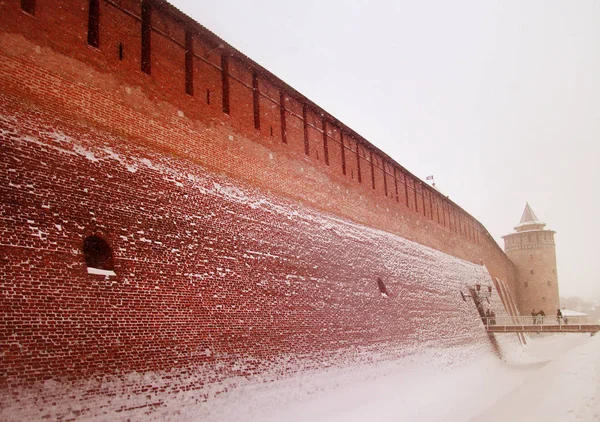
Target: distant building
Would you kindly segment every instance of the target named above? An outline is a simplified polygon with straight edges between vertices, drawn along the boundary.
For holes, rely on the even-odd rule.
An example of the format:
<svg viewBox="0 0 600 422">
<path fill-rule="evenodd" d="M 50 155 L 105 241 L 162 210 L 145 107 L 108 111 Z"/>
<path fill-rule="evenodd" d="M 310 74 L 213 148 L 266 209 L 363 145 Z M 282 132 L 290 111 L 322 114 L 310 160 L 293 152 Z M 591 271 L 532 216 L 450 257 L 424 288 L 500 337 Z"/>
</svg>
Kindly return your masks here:
<svg viewBox="0 0 600 422">
<path fill-rule="evenodd" d="M 530 314 L 532 310 L 538 311 L 543 309 L 547 315 L 552 315 L 560 306 L 556 264 L 555 244 L 554 237 L 555 231 L 544 229 L 546 224 L 540 221 L 527 202 L 519 224 L 514 228 L 515 232 L 504 236 L 506 254 L 513 262 L 518 270 L 518 281 L 516 286 L 518 307 L 521 314 L 526 315 Z"/>
</svg>

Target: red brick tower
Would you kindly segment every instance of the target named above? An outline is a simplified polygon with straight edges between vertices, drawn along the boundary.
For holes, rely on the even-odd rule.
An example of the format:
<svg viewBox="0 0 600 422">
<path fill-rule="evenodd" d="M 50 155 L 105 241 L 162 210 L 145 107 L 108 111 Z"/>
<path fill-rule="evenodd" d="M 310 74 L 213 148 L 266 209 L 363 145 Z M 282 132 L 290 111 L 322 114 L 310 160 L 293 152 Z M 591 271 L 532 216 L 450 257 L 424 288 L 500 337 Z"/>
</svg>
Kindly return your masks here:
<svg viewBox="0 0 600 422">
<path fill-rule="evenodd" d="M 546 315 L 553 315 L 559 307 L 559 295 L 556 268 L 556 260 L 554 236 L 555 231 L 543 229 L 546 224 L 538 220 L 530 205 L 526 204 L 520 222 L 515 228 L 515 233 L 504 236 L 506 253 L 516 266 L 518 270 L 518 282 L 516 287 L 517 301 L 520 313 L 528 316 L 533 310 L 538 311 L 543 309 Z"/>
</svg>

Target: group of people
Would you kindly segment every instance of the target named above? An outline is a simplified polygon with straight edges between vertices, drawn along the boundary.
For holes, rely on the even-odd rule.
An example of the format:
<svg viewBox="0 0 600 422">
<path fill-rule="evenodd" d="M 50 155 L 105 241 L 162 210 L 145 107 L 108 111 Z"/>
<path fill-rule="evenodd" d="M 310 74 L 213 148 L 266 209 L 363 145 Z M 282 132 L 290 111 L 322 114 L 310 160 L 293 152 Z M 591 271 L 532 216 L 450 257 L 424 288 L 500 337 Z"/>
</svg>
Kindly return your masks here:
<svg viewBox="0 0 600 422">
<path fill-rule="evenodd" d="M 487 311 L 485 313 L 487 320 L 488 325 L 496 325 L 496 315 L 494 311 L 490 309 L 487 309 Z"/>
<path fill-rule="evenodd" d="M 531 314 L 533 318 L 533 324 L 543 324 L 544 319 L 545 315 L 544 311 L 542 310 L 536 313 L 535 310 L 532 310 Z"/>
<path fill-rule="evenodd" d="M 544 311 L 542 310 L 536 313 L 535 310 L 532 310 L 533 324 L 543 324 L 545 315 Z M 568 321 L 567 317 L 563 317 L 563 315 L 560 309 L 557 309 L 556 318 L 557 323 L 561 326 L 563 322 L 567 325 Z"/>
<path fill-rule="evenodd" d="M 568 324 L 568 320 L 567 316 L 563 316 L 563 315 L 560 309 L 557 309 L 556 319 L 559 325 L 562 325 L 563 321 L 566 324 Z"/>
</svg>

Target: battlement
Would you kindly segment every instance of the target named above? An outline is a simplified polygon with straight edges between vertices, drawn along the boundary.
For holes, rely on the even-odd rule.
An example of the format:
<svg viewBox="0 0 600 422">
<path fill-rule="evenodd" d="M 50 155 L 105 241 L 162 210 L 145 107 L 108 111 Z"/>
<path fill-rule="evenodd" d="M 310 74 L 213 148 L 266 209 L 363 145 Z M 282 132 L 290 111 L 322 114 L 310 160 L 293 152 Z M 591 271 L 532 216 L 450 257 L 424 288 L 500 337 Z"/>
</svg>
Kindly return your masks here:
<svg viewBox="0 0 600 422">
<path fill-rule="evenodd" d="M 167 101 L 181 109 L 191 118 L 223 120 L 252 139 L 269 147 L 293 155 L 301 162 L 309 162 L 329 177 L 346 184 L 381 203 L 385 207 L 404 207 L 434 224 L 460 236 L 473 244 L 492 243 L 501 251 L 483 225 L 456 204 L 422 181 L 357 133 L 262 67 L 168 3 L 161 0 L 135 0 L 112 1 L 108 0 L 68 1 L 59 9 L 48 3 L 23 0 L 19 11 L 16 4 L 4 4 L 3 9 L 5 31 L 22 33 L 70 55 L 123 78 L 159 99 Z M 181 145 L 171 145 L 177 150 Z"/>
</svg>

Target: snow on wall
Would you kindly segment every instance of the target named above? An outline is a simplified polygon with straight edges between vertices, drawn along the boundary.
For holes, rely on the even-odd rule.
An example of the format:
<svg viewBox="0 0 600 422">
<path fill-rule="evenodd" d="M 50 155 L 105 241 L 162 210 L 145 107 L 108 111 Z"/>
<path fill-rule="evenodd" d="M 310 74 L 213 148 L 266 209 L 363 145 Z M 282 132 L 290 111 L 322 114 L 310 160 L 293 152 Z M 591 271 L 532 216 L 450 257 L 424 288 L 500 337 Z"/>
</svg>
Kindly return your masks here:
<svg viewBox="0 0 600 422">
<path fill-rule="evenodd" d="M 313 210 L 205 170 L 190 161 L 160 153 L 115 136 L 53 118 L 35 109 L 16 111 L 6 103 L 0 121 L 1 260 L 2 358 L 0 364 L 3 416 L 34 419 L 103 415 L 111 418 L 146 412 L 156 415 L 174 397 L 198 407 L 245 385 L 287 379 L 293 375 L 386 361 L 434 350 L 457 350 L 456 360 L 500 348 L 490 343 L 472 302 L 463 302 L 459 291 L 491 279 L 485 268 L 404 239 Z M 105 238 L 113 250 L 116 276 L 88 273 L 82 253 L 83 238 L 94 233 Z M 376 278 L 381 277 L 390 296 L 381 295 Z M 504 313 L 498 301 L 492 303 L 498 316 Z"/>
<path fill-rule="evenodd" d="M 323 153 L 314 148 L 324 140 L 310 125 L 322 126 L 314 112 L 308 111 L 310 154 L 305 154 L 300 102 L 281 91 L 285 97 L 287 129 L 286 142 L 267 133 L 256 131 L 247 113 L 237 113 L 253 105 L 252 89 L 231 101 L 231 116 L 222 112 L 218 99 L 205 105 L 203 96 L 192 96 L 175 89 L 177 74 L 168 71 L 169 82 L 154 73 L 150 77 L 125 65 L 135 63 L 132 54 L 124 61 L 113 62 L 108 45 L 94 52 L 80 42 L 79 33 L 88 22 L 79 15 L 66 20 L 61 17 L 61 32 L 54 31 L 50 37 L 44 20 L 80 7 L 70 2 L 59 10 L 46 9 L 32 21 L 22 21 L 32 26 L 13 25 L 24 17 L 17 4 L 8 5 L 2 17 L 7 33 L 0 33 L 0 54 L 6 56 L 0 62 L 0 84 L 4 93 L 22 103 L 34 104 L 61 117 L 71 116 L 83 124 L 96 127 L 194 161 L 217 173 L 223 172 L 233 178 L 358 223 L 390 232 L 475 263 L 485 262 L 490 271 L 506 280 L 511 289 L 515 288 L 516 273 L 513 265 L 482 225 L 444 197 L 430 191 L 438 199 L 430 202 L 427 187 L 398 167 L 394 177 L 391 167 L 377 154 L 373 154 L 374 168 L 370 164 L 370 154 L 350 136 L 344 136 L 343 147 L 347 147 L 346 172 L 342 171 L 342 155 L 334 143 L 341 148 L 340 129 L 327 123 L 327 132 L 331 131 L 329 166 L 322 161 Z M 362 182 L 358 176 L 358 161 L 349 158 L 360 154 Z M 213 92 L 221 82 L 220 74 L 209 89 Z M 210 80 L 210 74 L 202 71 L 202 80 Z M 262 117 L 274 117 L 264 107 Z M 383 178 L 382 167 L 387 167 L 387 178 Z M 123 15 L 113 19 L 122 24 Z M 139 38 L 129 39 L 138 46 Z M 395 190 L 394 179 L 398 182 L 397 196 Z M 164 52 L 158 51 L 159 63 Z M 375 186 L 369 183 L 375 177 Z M 166 61 L 173 67 L 174 61 Z"/>
</svg>

